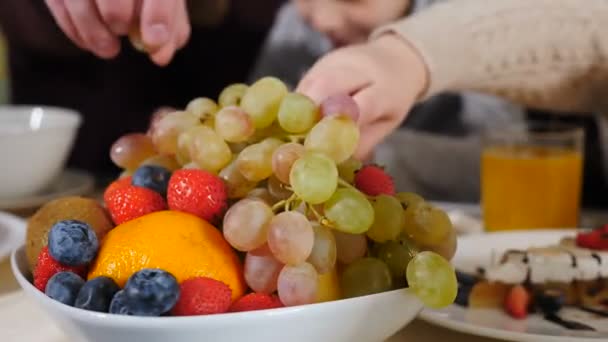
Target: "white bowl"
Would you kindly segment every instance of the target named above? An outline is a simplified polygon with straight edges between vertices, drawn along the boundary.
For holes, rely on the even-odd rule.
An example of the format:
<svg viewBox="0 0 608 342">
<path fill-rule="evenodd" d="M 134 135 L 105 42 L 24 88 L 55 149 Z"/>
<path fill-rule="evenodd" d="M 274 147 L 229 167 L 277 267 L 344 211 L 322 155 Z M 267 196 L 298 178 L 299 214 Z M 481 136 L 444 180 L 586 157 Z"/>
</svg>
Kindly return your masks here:
<svg viewBox="0 0 608 342">
<path fill-rule="evenodd" d="M 0 106 L 0 158 L 2 162 L 2 170 L 0 174 L 0 198 L 17 198 L 33 194 L 42 190 L 53 182 L 64 167 L 75 138 L 77 130 L 81 122 L 81 117 L 77 112 L 67 109 L 48 107 L 20 106 L 12 106 Z"/>
<path fill-rule="evenodd" d="M 398 290 L 356 298 L 303 306 L 259 311 L 202 316 L 180 317 L 140 317 L 113 315 L 81 310 L 60 303 L 51 299 L 35 288 L 29 280 L 30 276 L 25 255 L 25 248 L 21 247 L 13 252 L 11 256 L 12 269 L 18 282 L 28 296 L 40 304 L 49 315 L 59 323 L 69 336 L 89 341 L 100 341 L 124 342 L 138 341 L 153 342 L 168 341 L 175 342 L 208 341 L 220 342 L 229 341 L 265 342 L 272 341 L 329 341 L 333 342 L 348 341 L 382 341 L 393 335 L 415 318 L 423 307 L 422 303 L 406 289 Z"/>
</svg>

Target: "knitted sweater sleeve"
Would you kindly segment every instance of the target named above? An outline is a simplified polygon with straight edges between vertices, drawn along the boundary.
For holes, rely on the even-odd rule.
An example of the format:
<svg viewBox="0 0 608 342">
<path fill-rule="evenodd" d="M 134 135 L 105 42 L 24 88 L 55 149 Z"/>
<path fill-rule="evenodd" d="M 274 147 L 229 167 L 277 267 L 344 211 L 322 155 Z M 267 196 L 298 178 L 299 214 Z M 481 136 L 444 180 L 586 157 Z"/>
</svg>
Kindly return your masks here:
<svg viewBox="0 0 608 342">
<path fill-rule="evenodd" d="M 429 84 L 422 99 L 443 91 L 473 90 L 500 96 L 530 107 L 569 111 L 594 111 L 608 113 L 608 0 L 452 0 L 432 7 L 400 21 L 379 29 L 374 36 L 393 31 L 400 35 L 416 49 L 425 61 L 429 72 Z"/>
</svg>

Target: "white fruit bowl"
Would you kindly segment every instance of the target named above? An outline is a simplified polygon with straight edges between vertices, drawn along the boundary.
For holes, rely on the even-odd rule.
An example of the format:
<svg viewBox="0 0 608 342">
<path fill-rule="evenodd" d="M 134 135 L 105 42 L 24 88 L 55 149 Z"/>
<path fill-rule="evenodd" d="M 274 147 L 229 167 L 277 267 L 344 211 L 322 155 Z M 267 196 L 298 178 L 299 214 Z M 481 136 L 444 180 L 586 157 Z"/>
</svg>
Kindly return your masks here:
<svg viewBox="0 0 608 342">
<path fill-rule="evenodd" d="M 259 311 L 203 316 L 179 317 L 139 317 L 114 315 L 91 312 L 67 306 L 49 298 L 35 288 L 30 281 L 30 274 L 25 255 L 25 246 L 13 251 L 11 258 L 12 269 L 18 282 L 28 296 L 40 304 L 49 315 L 58 322 L 70 337 L 78 338 L 84 341 L 110 341 L 114 342 L 141 341 L 151 342 L 170 341 L 174 342 L 207 341 L 221 342 L 228 341 L 266 342 L 271 341 L 330 341 L 335 342 L 345 341 L 372 342 L 382 341 L 393 335 L 415 318 L 423 307 L 422 303 L 406 289 L 398 290 L 356 298 L 296 307 Z"/>
<path fill-rule="evenodd" d="M 62 170 L 72 147 L 76 134 L 82 120 L 80 114 L 74 111 L 62 108 L 6 105 L 0 107 L 0 158 L 2 158 L 2 172 L 0 172 L 0 198 L 18 198 L 36 193 L 50 185 Z"/>
</svg>

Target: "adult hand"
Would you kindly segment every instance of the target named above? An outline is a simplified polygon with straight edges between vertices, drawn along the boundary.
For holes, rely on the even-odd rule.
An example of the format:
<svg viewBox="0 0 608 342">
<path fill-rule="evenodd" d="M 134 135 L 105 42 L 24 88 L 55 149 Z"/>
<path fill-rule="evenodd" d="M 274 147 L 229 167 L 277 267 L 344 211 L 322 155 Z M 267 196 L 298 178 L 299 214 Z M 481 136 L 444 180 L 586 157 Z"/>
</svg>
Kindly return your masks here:
<svg viewBox="0 0 608 342">
<path fill-rule="evenodd" d="M 368 158 L 376 145 L 399 126 L 426 86 L 428 76 L 424 61 L 409 43 L 394 34 L 387 34 L 365 44 L 335 50 L 318 61 L 308 72 L 300 82 L 297 91 L 309 96 L 318 103 L 329 96 L 346 93 L 352 95 L 359 107 L 361 115 L 358 123 L 362 132 L 356 156 L 362 159 Z"/>
<path fill-rule="evenodd" d="M 81 48 L 89 51 L 102 58 L 114 58 L 120 51 L 119 37 L 127 35 L 132 28 L 139 26 L 143 43 L 146 47 L 152 61 L 159 65 L 165 65 L 169 63 L 176 51 L 185 45 L 190 35 L 190 28 L 185 0 L 45 0 L 58 25 L 67 36 L 77 45 Z"/>
</svg>

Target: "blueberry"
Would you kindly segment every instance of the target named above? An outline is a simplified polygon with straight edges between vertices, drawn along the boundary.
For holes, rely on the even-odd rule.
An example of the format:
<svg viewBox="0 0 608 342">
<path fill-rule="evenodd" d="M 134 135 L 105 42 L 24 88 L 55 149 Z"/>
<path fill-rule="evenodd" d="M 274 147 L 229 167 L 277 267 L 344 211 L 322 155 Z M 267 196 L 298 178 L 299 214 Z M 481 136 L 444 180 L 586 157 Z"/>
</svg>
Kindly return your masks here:
<svg viewBox="0 0 608 342">
<path fill-rule="evenodd" d="M 158 269 L 144 269 L 132 275 L 129 279 L 124 289 L 126 298 L 125 302 L 127 311 L 134 315 L 143 316 L 158 316 L 170 310 L 176 303 L 179 296 L 179 286 L 175 277 L 168 272 Z"/>
<path fill-rule="evenodd" d="M 98 239 L 96 234 L 88 224 L 80 221 L 72 220 L 58 221 L 51 229 L 48 238 L 48 246 L 51 257 L 57 261 L 65 265 L 72 266 L 86 265 L 92 261 L 96 255 L 99 245 Z"/>
<path fill-rule="evenodd" d="M 462 272 L 460 271 L 456 271 L 457 280 L 459 284 L 462 284 L 468 286 L 473 286 L 478 281 L 476 277 L 467 273 Z"/>
<path fill-rule="evenodd" d="M 109 313 L 113 314 L 128 315 L 133 315 L 129 308 L 127 304 L 127 300 L 126 295 L 124 290 L 119 290 L 113 297 L 110 304 L 109 309 Z"/>
<path fill-rule="evenodd" d="M 84 284 L 84 280 L 79 276 L 72 272 L 58 272 L 49 279 L 45 289 L 45 294 L 49 297 L 62 303 L 68 305 L 73 306 L 77 296 L 80 290 Z"/>
<path fill-rule="evenodd" d="M 548 290 L 540 291 L 535 295 L 535 306 L 542 312 L 546 314 L 555 313 L 559 311 L 563 307 L 565 303 L 565 296 L 563 292 L 558 290 L 546 289 Z"/>
<path fill-rule="evenodd" d="M 74 306 L 82 309 L 100 312 L 108 312 L 112 298 L 121 289 L 110 277 L 100 276 L 87 281 L 82 287 L 77 296 Z"/>
<path fill-rule="evenodd" d="M 455 303 L 461 306 L 466 307 L 469 305 L 469 301 L 470 293 L 472 289 L 472 287 L 467 285 L 459 284 L 458 289 L 457 295 L 455 299 Z"/>
<path fill-rule="evenodd" d="M 135 172 L 132 177 L 132 185 L 143 187 L 150 189 L 158 193 L 165 198 L 166 195 L 168 183 L 171 176 L 171 172 L 163 167 L 152 165 L 145 165 L 138 168 Z"/>
</svg>

